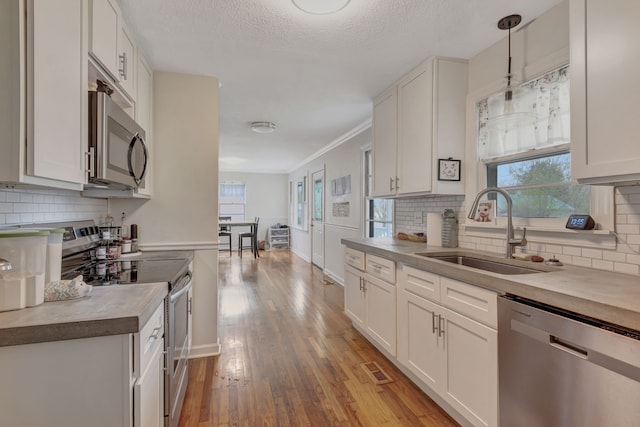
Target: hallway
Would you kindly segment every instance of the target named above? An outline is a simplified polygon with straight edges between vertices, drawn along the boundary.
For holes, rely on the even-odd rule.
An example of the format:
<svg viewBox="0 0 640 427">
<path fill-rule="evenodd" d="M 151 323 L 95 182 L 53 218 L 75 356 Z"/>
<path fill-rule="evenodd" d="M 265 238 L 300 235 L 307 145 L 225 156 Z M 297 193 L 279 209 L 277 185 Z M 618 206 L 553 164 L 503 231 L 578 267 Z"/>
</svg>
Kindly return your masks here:
<svg viewBox="0 0 640 427">
<path fill-rule="evenodd" d="M 392 426 L 455 426 L 454 422 L 352 327 L 350 320 L 343 312 L 343 289 L 341 285 L 325 283 L 322 272 L 288 251 L 262 252 L 259 259 L 221 254 L 219 260 L 220 330 L 222 352 L 220 356 L 190 360 L 189 384 L 180 422 L 180 426 Z M 373 361 L 394 381 L 376 386 L 360 364 Z"/>
</svg>

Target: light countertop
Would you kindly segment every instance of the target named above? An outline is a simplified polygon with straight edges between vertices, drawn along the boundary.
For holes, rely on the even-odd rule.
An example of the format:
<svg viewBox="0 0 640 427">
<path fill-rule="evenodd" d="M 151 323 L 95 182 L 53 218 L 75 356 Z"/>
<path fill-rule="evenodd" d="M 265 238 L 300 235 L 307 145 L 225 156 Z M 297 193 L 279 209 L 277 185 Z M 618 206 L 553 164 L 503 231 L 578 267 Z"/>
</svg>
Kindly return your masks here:
<svg viewBox="0 0 640 427">
<path fill-rule="evenodd" d="M 72 300 L 48 302 L 33 307 L 4 312 L 0 312 L 0 347 L 54 341 L 133 333 L 139 332 L 157 308 L 162 303 L 168 292 L 168 282 L 127 285 L 94 286 L 89 296 Z M 176 259 L 193 260 L 193 251 L 145 251 L 127 259 L 134 260 L 161 260 Z"/>
<path fill-rule="evenodd" d="M 6 346 L 111 335 L 134 333 L 139 332 L 158 306 L 162 303 L 168 291 L 168 283 L 164 282 L 151 284 L 100 286 L 94 286 L 89 296 L 72 300 L 49 302 L 33 307 L 0 313 L 0 346 Z"/>
<path fill-rule="evenodd" d="M 395 261 L 417 268 L 496 291 L 502 294 L 508 293 L 544 303 L 635 330 L 640 332 L 640 276 L 623 274 L 567 265 L 560 267 L 547 267 L 551 271 L 529 274 L 505 275 L 485 271 L 428 258 L 417 254 L 431 254 L 451 252 L 462 252 L 470 256 L 492 259 L 501 258 L 500 254 L 481 252 L 459 248 L 449 249 L 392 238 L 364 238 L 360 239 L 342 239 L 342 243 L 348 247 Z M 507 260 L 502 260 L 516 265 L 546 267 L 529 261 Z"/>
</svg>

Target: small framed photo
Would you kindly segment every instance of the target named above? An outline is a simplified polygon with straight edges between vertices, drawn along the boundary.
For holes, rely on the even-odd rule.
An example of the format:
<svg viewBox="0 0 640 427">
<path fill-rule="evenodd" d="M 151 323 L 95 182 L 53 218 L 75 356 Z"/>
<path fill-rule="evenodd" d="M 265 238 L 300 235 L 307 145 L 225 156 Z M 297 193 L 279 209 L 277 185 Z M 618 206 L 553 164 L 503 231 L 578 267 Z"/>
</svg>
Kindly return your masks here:
<svg viewBox="0 0 640 427">
<path fill-rule="evenodd" d="M 451 158 L 446 159 L 439 159 L 438 168 L 438 180 L 443 181 L 461 181 L 461 160 L 455 160 Z"/>
<path fill-rule="evenodd" d="M 474 220 L 478 222 L 492 222 L 495 217 L 494 205 L 494 201 L 483 201 L 478 204 L 477 210 L 474 216 Z"/>
</svg>

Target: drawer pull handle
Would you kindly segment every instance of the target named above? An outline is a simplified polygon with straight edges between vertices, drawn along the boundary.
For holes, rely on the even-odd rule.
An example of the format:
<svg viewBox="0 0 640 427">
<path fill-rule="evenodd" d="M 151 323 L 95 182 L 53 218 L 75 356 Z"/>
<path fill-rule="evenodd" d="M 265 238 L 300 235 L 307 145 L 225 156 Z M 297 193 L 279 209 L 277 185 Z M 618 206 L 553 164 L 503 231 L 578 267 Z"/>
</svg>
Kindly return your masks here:
<svg viewBox="0 0 640 427">
<path fill-rule="evenodd" d="M 436 316 L 435 312 L 432 312 L 432 333 L 434 333 L 435 334 L 437 329 L 436 324 L 436 320 L 435 322 Z"/>
<path fill-rule="evenodd" d="M 150 341 L 153 340 L 157 339 L 160 335 L 162 327 L 157 327 L 155 328 L 154 328 L 152 333 L 150 334 L 149 339 Z"/>
</svg>

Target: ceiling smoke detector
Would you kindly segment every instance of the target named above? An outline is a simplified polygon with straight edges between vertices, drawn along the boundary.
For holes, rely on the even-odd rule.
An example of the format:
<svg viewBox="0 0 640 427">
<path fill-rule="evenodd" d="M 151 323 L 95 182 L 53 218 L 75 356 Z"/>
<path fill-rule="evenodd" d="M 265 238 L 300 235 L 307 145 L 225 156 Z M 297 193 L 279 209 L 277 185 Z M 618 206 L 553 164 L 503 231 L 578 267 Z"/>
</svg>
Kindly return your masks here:
<svg viewBox="0 0 640 427">
<path fill-rule="evenodd" d="M 298 8 L 306 13 L 318 15 L 326 15 L 335 13 L 343 9 L 350 3 L 350 0 L 292 0 L 292 3 Z"/>
<path fill-rule="evenodd" d="M 276 127 L 277 126 L 273 123 L 268 121 L 256 121 L 251 123 L 250 128 L 253 131 L 257 133 L 271 133 L 275 131 Z"/>
</svg>

